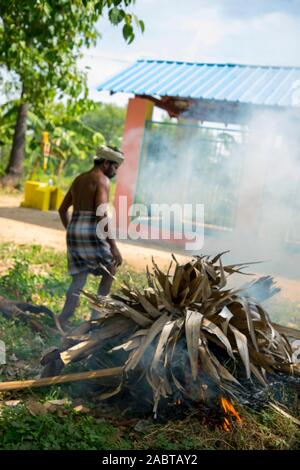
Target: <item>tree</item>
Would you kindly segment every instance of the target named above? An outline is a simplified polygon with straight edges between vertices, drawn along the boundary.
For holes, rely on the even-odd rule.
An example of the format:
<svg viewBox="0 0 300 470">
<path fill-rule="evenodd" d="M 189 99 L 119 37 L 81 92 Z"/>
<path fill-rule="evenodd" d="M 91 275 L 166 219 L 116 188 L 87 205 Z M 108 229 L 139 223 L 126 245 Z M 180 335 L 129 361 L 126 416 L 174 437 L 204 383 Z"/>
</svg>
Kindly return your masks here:
<svg viewBox="0 0 300 470">
<path fill-rule="evenodd" d="M 30 109 L 28 113 L 24 167 L 23 173 L 26 178 L 36 176 L 40 178 L 49 177 L 59 178 L 60 182 L 65 181 L 63 175 L 69 177 L 86 170 L 91 164 L 97 146 L 104 143 L 119 146 L 122 138 L 126 111 L 125 107 L 120 107 L 113 104 L 94 103 L 93 109 L 82 115 L 74 114 L 62 103 L 50 103 L 41 116 Z M 5 174 L 5 169 L 7 165 L 17 114 L 17 108 L 13 100 L 0 106 L 0 176 Z M 51 145 L 50 153 L 46 171 L 43 167 L 44 162 L 41 143 L 42 135 L 44 131 L 48 132 Z"/>
<path fill-rule="evenodd" d="M 124 107 L 120 107 L 112 104 L 95 103 L 94 109 L 84 115 L 81 120 L 82 123 L 92 129 L 96 132 L 100 132 L 104 137 L 107 144 L 111 145 L 120 146 L 121 139 L 123 134 L 123 130 L 124 126 L 126 109 Z"/>
<path fill-rule="evenodd" d="M 73 104 L 74 113 L 86 105 L 87 101 L 87 93 L 86 74 L 78 70 L 77 63 L 80 56 L 82 47 L 90 47 L 96 43 L 99 34 L 96 27 L 96 23 L 100 17 L 106 14 L 113 25 L 121 24 L 124 38 L 129 44 L 135 38 L 133 22 L 143 31 L 144 23 L 128 12 L 128 9 L 136 0 L 35 0 L 0 0 L 0 63 L 17 82 L 20 95 L 12 148 L 8 165 L 6 169 L 6 175 L 2 180 L 3 185 L 16 185 L 23 173 L 23 165 L 27 118 L 30 104 L 36 111 L 40 111 L 56 98 L 68 97 L 68 104 Z"/>
<path fill-rule="evenodd" d="M 28 115 L 28 137 L 26 142 L 29 156 L 26 160 L 26 165 L 25 170 L 28 175 L 45 173 L 43 169 L 43 160 L 41 152 L 41 138 L 43 131 L 48 131 L 51 144 L 51 149 L 47 169 L 48 172 L 56 177 L 60 177 L 63 170 L 67 170 L 68 175 L 72 175 L 72 171 L 79 172 L 83 170 L 90 161 L 90 167 L 97 146 L 105 143 L 105 137 L 99 132 L 89 127 L 82 122 L 81 117 L 75 116 L 61 103 L 57 103 L 48 108 L 43 119 L 36 115 L 30 111 Z"/>
</svg>

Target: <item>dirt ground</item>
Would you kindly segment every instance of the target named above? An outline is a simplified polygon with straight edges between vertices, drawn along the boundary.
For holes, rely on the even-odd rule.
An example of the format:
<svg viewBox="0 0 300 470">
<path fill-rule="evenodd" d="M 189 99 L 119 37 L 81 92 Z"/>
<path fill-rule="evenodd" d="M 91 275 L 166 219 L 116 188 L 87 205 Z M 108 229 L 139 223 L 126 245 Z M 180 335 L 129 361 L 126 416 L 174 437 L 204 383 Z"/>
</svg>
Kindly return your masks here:
<svg viewBox="0 0 300 470">
<path fill-rule="evenodd" d="M 60 221 L 58 213 L 54 211 L 43 212 L 38 210 L 20 207 L 22 196 L 18 195 L 0 195 L 0 242 L 13 242 L 18 245 L 23 244 L 36 244 L 62 251 L 66 251 L 65 231 Z M 159 264 L 165 266 L 170 263 L 170 252 L 154 248 L 142 247 L 135 244 L 119 242 L 120 250 L 125 261 L 136 270 L 143 270 L 147 264 L 151 265 L 152 255 Z M 178 255 L 178 260 L 184 260 L 185 257 Z"/>
<path fill-rule="evenodd" d="M 25 244 L 37 244 L 65 252 L 66 251 L 65 232 L 62 226 L 57 212 L 52 211 L 46 212 L 42 212 L 38 210 L 20 207 L 22 196 L 18 194 L 10 195 L 0 194 L 0 243 L 5 242 L 12 242 L 18 245 Z M 144 247 L 130 243 L 119 242 L 120 250 L 125 261 L 136 270 L 144 270 L 147 264 L 151 265 L 152 255 L 158 264 L 164 267 L 168 265 L 170 261 L 170 251 L 149 247 Z M 276 278 L 277 284 L 282 290 L 281 296 L 296 302 L 300 302 L 300 280 L 290 279 L 278 276 Z M 177 258 L 181 261 L 188 259 L 181 255 L 177 254 Z"/>
</svg>

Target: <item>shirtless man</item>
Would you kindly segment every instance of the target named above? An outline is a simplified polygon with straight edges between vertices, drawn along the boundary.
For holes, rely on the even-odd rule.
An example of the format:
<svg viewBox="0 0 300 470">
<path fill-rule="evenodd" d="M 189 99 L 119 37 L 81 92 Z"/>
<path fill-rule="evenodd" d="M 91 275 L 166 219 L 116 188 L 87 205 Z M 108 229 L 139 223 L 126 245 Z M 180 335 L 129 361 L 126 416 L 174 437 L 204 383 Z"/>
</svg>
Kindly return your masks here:
<svg viewBox="0 0 300 470">
<path fill-rule="evenodd" d="M 89 273 L 102 277 L 98 290 L 98 295 L 106 296 L 110 291 L 113 279 L 111 275 L 115 275 L 117 267 L 122 264 L 122 257 L 117 247 L 116 242 L 111 235 L 106 235 L 105 239 L 99 238 L 96 233 L 97 223 L 106 217 L 106 213 L 101 217 L 96 216 L 96 209 L 102 204 L 107 204 L 109 200 L 109 180 L 115 176 L 120 165 L 124 159 L 123 153 L 114 147 L 102 146 L 97 149 L 97 156 L 94 160 L 94 167 L 87 172 L 81 174 L 74 180 L 61 205 L 59 211 L 60 218 L 67 232 L 67 243 L 68 271 L 72 278 L 71 284 L 67 292 L 65 304 L 59 318 L 62 328 L 66 327 L 67 321 L 73 314 L 79 302 L 79 293 L 84 286 Z M 72 217 L 69 221 L 68 210 L 73 205 Z M 107 224 L 104 229 L 105 234 L 110 233 Z M 97 314 L 93 310 L 91 318 L 96 318 Z"/>
</svg>

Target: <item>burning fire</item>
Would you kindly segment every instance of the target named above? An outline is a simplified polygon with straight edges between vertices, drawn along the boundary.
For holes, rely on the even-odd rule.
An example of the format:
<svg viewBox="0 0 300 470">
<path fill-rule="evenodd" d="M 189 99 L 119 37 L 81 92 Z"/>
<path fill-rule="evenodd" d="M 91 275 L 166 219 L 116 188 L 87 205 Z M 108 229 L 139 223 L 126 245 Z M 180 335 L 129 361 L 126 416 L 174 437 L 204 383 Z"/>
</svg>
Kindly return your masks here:
<svg viewBox="0 0 300 470">
<path fill-rule="evenodd" d="M 221 397 L 221 405 L 225 413 L 234 417 L 237 422 L 241 424 L 242 420 L 240 416 L 230 401 L 223 397 Z M 230 420 L 226 417 L 225 416 L 223 423 L 223 429 L 228 432 L 231 428 Z"/>
</svg>

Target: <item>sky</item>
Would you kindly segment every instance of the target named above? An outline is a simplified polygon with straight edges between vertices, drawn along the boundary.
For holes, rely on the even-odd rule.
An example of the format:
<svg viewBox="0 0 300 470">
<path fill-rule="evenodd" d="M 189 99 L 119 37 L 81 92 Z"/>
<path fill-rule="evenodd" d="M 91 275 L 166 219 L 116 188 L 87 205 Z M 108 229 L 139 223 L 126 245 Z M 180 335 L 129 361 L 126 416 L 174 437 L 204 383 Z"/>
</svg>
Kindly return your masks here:
<svg viewBox="0 0 300 470">
<path fill-rule="evenodd" d="M 121 105 L 127 104 L 128 95 L 120 94 L 110 96 L 108 92 L 98 92 L 96 89 L 99 84 L 141 58 L 152 59 L 162 59 L 197 62 L 234 63 L 264 65 L 289 65 L 300 66 L 300 30 L 299 26 L 300 14 L 300 0 L 152 0 L 137 0 L 132 10 L 145 24 L 145 33 L 137 32 L 135 41 L 127 46 L 122 36 L 121 28 L 113 26 L 104 18 L 99 21 L 98 27 L 102 37 L 95 48 L 83 51 L 84 55 L 79 67 L 88 67 L 88 81 L 91 98 L 98 101 L 111 102 Z"/>
</svg>

